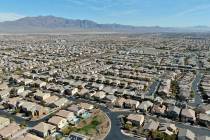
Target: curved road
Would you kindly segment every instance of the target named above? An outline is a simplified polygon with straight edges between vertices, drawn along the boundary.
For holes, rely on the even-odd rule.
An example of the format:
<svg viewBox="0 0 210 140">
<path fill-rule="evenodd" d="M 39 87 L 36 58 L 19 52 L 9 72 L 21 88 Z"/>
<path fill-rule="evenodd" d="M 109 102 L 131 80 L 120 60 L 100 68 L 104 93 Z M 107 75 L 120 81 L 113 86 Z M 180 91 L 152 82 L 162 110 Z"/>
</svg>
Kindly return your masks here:
<svg viewBox="0 0 210 140">
<path fill-rule="evenodd" d="M 120 125 L 121 127 L 120 119 L 119 121 L 118 116 L 121 114 L 114 112 L 112 112 L 108 109 L 103 108 L 102 110 L 108 115 L 111 121 L 111 129 L 109 133 L 105 139 L 106 140 L 136 140 L 136 138 L 133 138 L 122 134 L 121 132 Z"/>
<path fill-rule="evenodd" d="M 201 79 L 203 76 L 201 73 L 197 73 L 196 77 L 193 82 L 192 85 L 192 89 L 195 94 L 194 103 L 192 103 L 192 106 L 196 107 L 197 106 L 202 104 L 203 102 L 202 103 L 202 98 L 199 92 L 197 91 L 199 83 L 200 83 Z"/>
</svg>

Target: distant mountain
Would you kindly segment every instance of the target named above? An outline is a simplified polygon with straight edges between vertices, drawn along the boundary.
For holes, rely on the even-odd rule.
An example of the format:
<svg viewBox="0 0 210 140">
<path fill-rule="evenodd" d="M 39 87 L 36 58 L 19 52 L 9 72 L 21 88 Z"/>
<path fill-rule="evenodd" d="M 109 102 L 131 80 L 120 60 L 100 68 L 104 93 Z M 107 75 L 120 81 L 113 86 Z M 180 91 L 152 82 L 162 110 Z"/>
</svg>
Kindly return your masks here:
<svg viewBox="0 0 210 140">
<path fill-rule="evenodd" d="M 10 21 L 0 22 L 0 32 L 53 32 L 57 32 L 62 31 L 60 32 L 77 31 L 101 31 L 122 32 L 166 32 L 187 31 L 199 31 L 199 30 L 203 31 L 208 30 L 210 31 L 210 28 L 201 26 L 197 27 L 185 28 L 166 28 L 157 26 L 153 27 L 139 27 L 127 25 L 115 24 L 100 24 L 90 20 L 76 20 L 63 18 L 59 17 L 49 16 L 40 16 L 36 17 L 25 17 L 14 21 Z"/>
</svg>

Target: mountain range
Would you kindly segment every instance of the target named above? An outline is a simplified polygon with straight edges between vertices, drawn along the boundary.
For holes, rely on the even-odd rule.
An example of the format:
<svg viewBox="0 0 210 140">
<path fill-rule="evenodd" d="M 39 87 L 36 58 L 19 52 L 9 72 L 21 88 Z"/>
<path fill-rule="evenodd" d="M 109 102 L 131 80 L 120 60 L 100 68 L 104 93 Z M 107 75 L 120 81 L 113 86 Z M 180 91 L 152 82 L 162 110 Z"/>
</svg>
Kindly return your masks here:
<svg viewBox="0 0 210 140">
<path fill-rule="evenodd" d="M 113 24 L 100 24 L 96 22 L 90 20 L 68 19 L 60 17 L 50 16 L 39 16 L 35 17 L 25 17 L 14 21 L 10 21 L 0 22 L 0 33 L 3 32 L 60 32 L 81 31 L 96 31 L 117 32 L 137 32 L 135 33 L 144 32 L 210 32 L 210 27 L 204 26 L 187 27 L 177 28 L 173 27 L 145 26 L 133 26 L 129 25 Z"/>
</svg>

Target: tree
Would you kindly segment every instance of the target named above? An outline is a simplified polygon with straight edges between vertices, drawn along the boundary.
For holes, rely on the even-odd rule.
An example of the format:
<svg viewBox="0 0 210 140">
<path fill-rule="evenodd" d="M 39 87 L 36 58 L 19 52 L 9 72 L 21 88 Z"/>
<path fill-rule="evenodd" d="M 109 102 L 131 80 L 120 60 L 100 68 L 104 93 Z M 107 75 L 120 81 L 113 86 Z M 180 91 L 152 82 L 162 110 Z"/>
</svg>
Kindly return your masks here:
<svg viewBox="0 0 210 140">
<path fill-rule="evenodd" d="M 150 133 L 153 138 L 158 138 L 162 140 L 176 140 L 176 135 L 168 135 L 162 132 L 158 131 L 152 131 L 154 132 Z"/>
<path fill-rule="evenodd" d="M 179 90 L 179 85 L 177 80 L 173 80 L 172 82 L 171 80 L 171 87 L 172 95 L 176 97 L 178 96 L 179 92 L 180 88 Z"/>
<path fill-rule="evenodd" d="M 195 97 L 195 95 L 194 91 L 191 91 L 190 97 L 193 98 Z"/>
<path fill-rule="evenodd" d="M 124 126 L 125 129 L 127 130 L 131 130 L 132 129 L 132 125 L 128 123 L 127 122 Z"/>
<path fill-rule="evenodd" d="M 26 121 L 22 121 L 24 122 L 21 122 L 20 126 L 21 128 L 25 128 L 26 126 Z"/>
</svg>

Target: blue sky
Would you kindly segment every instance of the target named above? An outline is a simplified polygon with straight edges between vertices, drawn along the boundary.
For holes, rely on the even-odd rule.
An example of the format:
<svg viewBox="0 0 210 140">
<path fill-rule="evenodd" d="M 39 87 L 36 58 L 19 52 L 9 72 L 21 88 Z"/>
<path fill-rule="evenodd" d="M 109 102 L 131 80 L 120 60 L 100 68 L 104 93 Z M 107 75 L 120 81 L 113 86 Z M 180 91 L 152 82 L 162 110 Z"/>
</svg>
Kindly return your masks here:
<svg viewBox="0 0 210 140">
<path fill-rule="evenodd" d="M 13 20 L 26 16 L 51 15 L 75 19 L 88 19 L 93 20 L 99 23 L 117 23 L 130 25 L 145 26 L 156 26 L 173 27 L 194 26 L 201 25 L 210 26 L 210 0 L 0 0 L 0 21 Z"/>
</svg>

